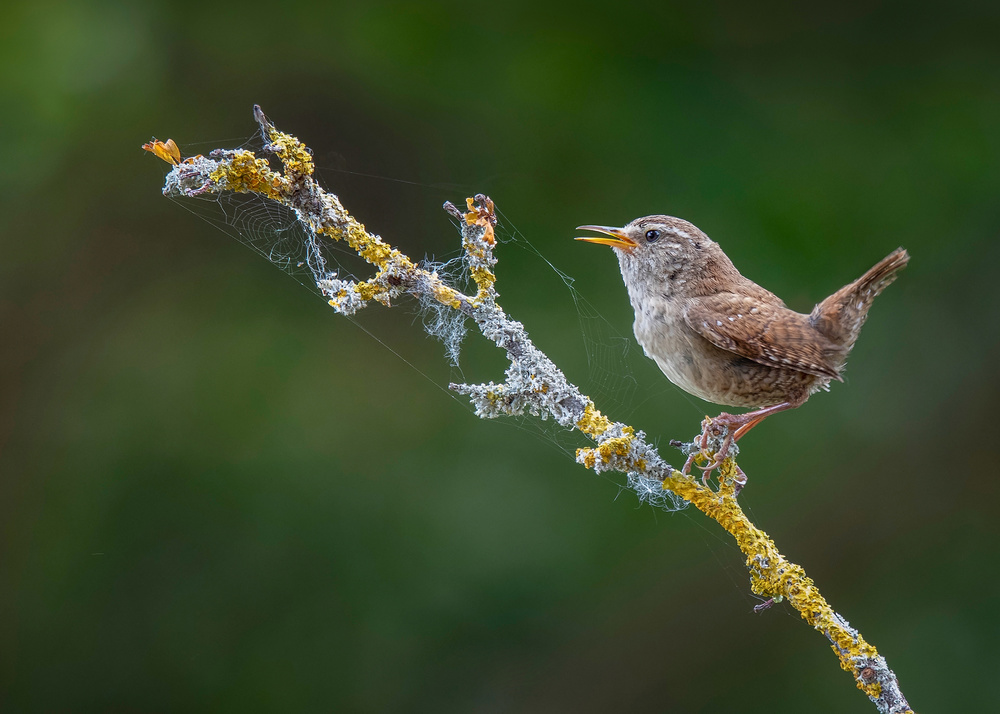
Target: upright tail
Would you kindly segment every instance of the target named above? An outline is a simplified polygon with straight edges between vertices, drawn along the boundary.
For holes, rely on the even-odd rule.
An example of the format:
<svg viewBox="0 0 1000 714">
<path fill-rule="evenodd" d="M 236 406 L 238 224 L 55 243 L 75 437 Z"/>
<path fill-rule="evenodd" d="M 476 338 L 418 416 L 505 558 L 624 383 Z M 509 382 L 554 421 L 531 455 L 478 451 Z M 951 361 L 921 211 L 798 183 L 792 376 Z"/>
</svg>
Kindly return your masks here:
<svg viewBox="0 0 1000 714">
<path fill-rule="evenodd" d="M 899 248 L 865 273 L 862 277 L 842 288 L 818 304 L 810 315 L 810 321 L 816 329 L 843 349 L 841 364 L 853 346 L 864 323 L 871 305 L 875 297 L 896 278 L 898 272 L 908 264 L 909 256 L 905 249 Z"/>
</svg>

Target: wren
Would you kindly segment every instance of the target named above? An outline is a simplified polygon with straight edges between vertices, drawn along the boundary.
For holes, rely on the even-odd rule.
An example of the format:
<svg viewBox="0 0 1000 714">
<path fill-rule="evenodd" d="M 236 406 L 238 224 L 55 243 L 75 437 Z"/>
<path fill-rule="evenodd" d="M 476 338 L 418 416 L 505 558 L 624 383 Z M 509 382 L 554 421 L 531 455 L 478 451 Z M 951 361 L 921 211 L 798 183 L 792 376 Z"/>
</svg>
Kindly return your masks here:
<svg viewBox="0 0 1000 714">
<path fill-rule="evenodd" d="M 743 414 L 723 413 L 705 423 L 702 434 L 702 450 L 706 447 L 709 430 L 725 427 L 726 438 L 709 467 L 718 467 L 732 443 L 771 414 L 800 406 L 816 391 L 827 390 L 831 380 L 842 381 L 843 368 L 874 299 L 910 260 L 904 248 L 897 249 L 857 279 L 817 304 L 809 314 L 796 313 L 774 294 L 741 275 L 719 245 L 688 221 L 660 214 L 638 218 L 622 228 L 591 225 L 577 227 L 607 235 L 577 239 L 614 247 L 635 316 L 634 333 L 647 356 L 653 359 L 671 382 L 691 394 L 718 405 L 755 408 Z"/>
</svg>

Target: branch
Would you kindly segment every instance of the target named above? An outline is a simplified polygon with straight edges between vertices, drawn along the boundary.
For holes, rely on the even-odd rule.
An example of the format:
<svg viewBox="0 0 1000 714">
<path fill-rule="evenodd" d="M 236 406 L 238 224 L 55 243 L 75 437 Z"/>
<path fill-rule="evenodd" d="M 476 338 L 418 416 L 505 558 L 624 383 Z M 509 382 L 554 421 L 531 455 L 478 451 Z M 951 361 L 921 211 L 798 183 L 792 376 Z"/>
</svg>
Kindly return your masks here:
<svg viewBox="0 0 1000 714">
<path fill-rule="evenodd" d="M 618 471 L 627 474 L 629 485 L 642 500 L 658 506 L 676 508 L 689 502 L 732 534 L 746 558 L 752 592 L 771 602 L 787 600 L 809 624 L 828 639 L 841 665 L 882 714 L 901 714 L 912 712 L 883 656 L 828 605 L 802 567 L 786 560 L 766 534 L 751 523 L 736 500 L 746 478 L 731 457 L 721 464 L 718 491 L 669 465 L 646 439 L 644 433 L 605 416 L 533 343 L 523 325 L 507 316 L 496 300 L 494 202 L 482 195 L 467 199 L 467 211 L 462 212 L 447 202 L 444 209 L 460 220 L 464 260 L 477 292 L 468 295 L 448 284 L 434 271 L 422 266 L 369 231 L 346 211 L 337 196 L 322 189 L 312 177 L 314 167 L 309 149 L 295 137 L 277 130 L 256 105 L 253 113 L 268 144 L 263 149 L 278 156 L 284 172 L 273 171 L 267 161 L 246 150 L 218 150 L 181 161 L 176 144 L 154 141 L 144 147 L 175 166 L 167 176 L 163 195 L 189 197 L 230 192 L 256 194 L 292 209 L 305 230 L 306 259 L 316 284 L 334 310 L 347 316 L 375 301 L 389 308 L 393 299 L 408 294 L 418 299 L 425 310 L 450 310 L 472 320 L 483 335 L 506 352 L 509 363 L 503 383 L 451 384 L 450 388 L 469 397 L 479 417 L 533 415 L 579 431 L 594 444 L 576 451 L 576 461 L 595 472 Z M 343 279 L 328 269 L 321 249 L 324 240 L 344 242 L 376 270 L 371 279 L 360 281 Z"/>
</svg>

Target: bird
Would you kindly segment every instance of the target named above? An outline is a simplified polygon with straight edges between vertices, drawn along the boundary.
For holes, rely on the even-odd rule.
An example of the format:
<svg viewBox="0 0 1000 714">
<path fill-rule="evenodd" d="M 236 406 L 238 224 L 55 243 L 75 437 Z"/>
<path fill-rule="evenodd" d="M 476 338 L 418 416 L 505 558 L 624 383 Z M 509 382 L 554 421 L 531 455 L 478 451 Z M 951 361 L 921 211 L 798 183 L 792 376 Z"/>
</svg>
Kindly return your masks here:
<svg viewBox="0 0 1000 714">
<path fill-rule="evenodd" d="M 732 444 L 770 415 L 801 406 L 814 392 L 828 389 L 832 381 L 843 381 L 844 367 L 873 301 L 909 262 L 909 252 L 899 247 L 858 278 L 818 303 L 808 315 L 789 309 L 779 297 L 742 275 L 719 245 L 689 221 L 666 215 L 651 215 L 635 219 L 622 228 L 588 224 L 577 228 L 602 234 L 576 239 L 614 248 L 635 317 L 634 334 L 647 357 L 653 359 L 671 382 L 692 395 L 718 405 L 753 409 L 739 414 L 724 412 L 702 423 L 701 454 L 710 460 L 705 477 L 724 460 Z M 706 451 L 710 433 L 725 434 L 722 444 L 713 457 Z M 682 472 L 688 473 L 695 454 L 691 455 Z"/>
</svg>

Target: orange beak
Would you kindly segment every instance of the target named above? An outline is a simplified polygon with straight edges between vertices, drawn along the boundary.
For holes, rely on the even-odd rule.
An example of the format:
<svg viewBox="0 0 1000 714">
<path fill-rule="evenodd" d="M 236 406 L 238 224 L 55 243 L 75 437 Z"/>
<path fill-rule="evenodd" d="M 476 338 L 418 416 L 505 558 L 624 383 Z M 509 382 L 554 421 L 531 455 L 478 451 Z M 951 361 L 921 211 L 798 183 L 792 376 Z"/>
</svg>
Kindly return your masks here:
<svg viewBox="0 0 1000 714">
<path fill-rule="evenodd" d="M 577 237 L 576 240 L 605 245 L 626 250 L 630 250 L 636 247 L 636 243 L 620 228 L 592 225 L 578 226 L 576 230 L 588 230 L 604 234 L 611 237 Z"/>
</svg>

